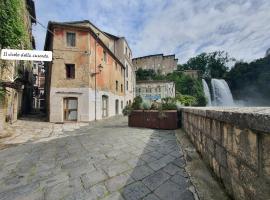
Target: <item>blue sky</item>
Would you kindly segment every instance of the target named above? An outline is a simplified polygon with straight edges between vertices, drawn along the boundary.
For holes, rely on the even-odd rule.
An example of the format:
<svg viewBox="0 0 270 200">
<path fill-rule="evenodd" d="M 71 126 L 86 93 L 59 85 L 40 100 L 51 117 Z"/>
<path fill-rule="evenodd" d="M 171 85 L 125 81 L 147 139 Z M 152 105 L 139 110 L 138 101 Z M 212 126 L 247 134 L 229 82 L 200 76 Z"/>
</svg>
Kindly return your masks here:
<svg viewBox="0 0 270 200">
<path fill-rule="evenodd" d="M 223 50 L 228 52 L 232 56 L 239 60 L 250 61 L 264 56 L 267 49 L 270 48 L 270 0 L 97 0 L 35 0 L 36 6 L 37 20 L 47 26 L 48 21 L 64 21 L 89 20 L 103 30 L 112 34 L 126 37 L 133 52 L 133 57 L 137 57 L 156 53 L 175 54 L 179 60 L 179 63 L 184 63 L 191 57 L 195 56 L 203 52 L 211 52 L 217 50 Z M 37 44 L 37 49 L 43 49 L 46 30 L 37 24 L 33 29 Z"/>
</svg>

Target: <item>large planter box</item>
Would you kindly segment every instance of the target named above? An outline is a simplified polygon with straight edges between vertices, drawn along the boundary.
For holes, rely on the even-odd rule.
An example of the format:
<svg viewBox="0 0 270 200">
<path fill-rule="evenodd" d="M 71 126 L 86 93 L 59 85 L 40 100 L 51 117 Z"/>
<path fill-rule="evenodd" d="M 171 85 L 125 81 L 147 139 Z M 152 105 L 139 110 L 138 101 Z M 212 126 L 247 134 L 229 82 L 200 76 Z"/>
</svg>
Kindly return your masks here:
<svg viewBox="0 0 270 200">
<path fill-rule="evenodd" d="M 171 110 L 165 111 L 164 110 L 162 115 L 158 112 L 160 111 L 153 110 L 149 110 L 145 111 L 141 110 L 135 110 L 134 112 L 133 110 L 129 117 L 128 123 L 130 127 L 143 127 L 148 128 L 157 129 L 174 130 L 178 128 L 178 114 L 176 110 Z"/>
</svg>

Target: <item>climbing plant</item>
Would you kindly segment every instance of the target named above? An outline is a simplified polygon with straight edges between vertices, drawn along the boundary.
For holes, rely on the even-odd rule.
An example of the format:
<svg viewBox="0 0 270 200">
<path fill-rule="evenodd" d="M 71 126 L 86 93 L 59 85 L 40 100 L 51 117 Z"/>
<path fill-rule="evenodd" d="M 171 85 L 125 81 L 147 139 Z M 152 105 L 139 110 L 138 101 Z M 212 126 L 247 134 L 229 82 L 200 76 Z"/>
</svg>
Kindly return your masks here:
<svg viewBox="0 0 270 200">
<path fill-rule="evenodd" d="M 23 15 L 25 7 L 24 5 L 24 1 L 20 0 L 1 0 L 0 3 L 0 49 L 7 48 L 16 48 L 22 46 L 26 47 L 28 46 L 27 39 L 27 32 L 26 27 L 24 24 L 24 17 Z"/>
</svg>

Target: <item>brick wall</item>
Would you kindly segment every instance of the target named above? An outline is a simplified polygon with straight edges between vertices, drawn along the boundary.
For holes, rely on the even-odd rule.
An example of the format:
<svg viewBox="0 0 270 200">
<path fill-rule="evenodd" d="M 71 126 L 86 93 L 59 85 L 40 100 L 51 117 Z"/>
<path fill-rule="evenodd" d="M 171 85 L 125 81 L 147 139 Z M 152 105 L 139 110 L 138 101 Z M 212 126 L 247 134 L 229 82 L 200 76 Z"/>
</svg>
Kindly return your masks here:
<svg viewBox="0 0 270 200">
<path fill-rule="evenodd" d="M 270 108 L 234 108 L 229 109 L 207 108 L 182 108 L 182 127 L 188 135 L 205 162 L 207 163 L 214 173 L 224 186 L 229 195 L 235 199 L 270 199 Z"/>
</svg>

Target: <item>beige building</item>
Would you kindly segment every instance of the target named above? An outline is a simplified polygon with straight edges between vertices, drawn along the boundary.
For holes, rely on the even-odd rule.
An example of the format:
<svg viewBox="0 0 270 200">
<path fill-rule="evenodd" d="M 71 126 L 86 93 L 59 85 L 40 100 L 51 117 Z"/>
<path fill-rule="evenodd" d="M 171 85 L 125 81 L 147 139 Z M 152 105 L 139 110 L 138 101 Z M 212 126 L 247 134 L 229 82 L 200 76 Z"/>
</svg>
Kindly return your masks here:
<svg viewBox="0 0 270 200">
<path fill-rule="evenodd" d="M 136 96 L 141 96 L 144 101 L 151 101 L 149 102 L 155 101 L 160 102 L 161 100 L 162 99 L 168 97 L 175 97 L 175 84 L 174 82 L 166 81 L 158 81 L 154 80 L 156 81 L 137 81 L 136 86 Z"/>
<path fill-rule="evenodd" d="M 134 58 L 132 61 L 134 67 L 137 71 L 140 67 L 142 69 L 149 70 L 151 69 L 158 73 L 165 74 L 171 73 L 176 70 L 177 70 L 177 67 L 178 59 L 175 58 L 175 55 L 169 55 L 165 56 L 162 54 L 157 54 L 155 55 L 151 55 L 142 57 Z"/>
<path fill-rule="evenodd" d="M 182 72 L 186 75 L 192 77 L 190 78 L 198 79 L 201 75 L 201 71 L 199 70 L 185 70 Z"/>
<path fill-rule="evenodd" d="M 78 21 L 76 22 L 67 22 L 63 23 L 53 22 L 49 22 L 48 27 L 49 30 L 46 37 L 45 50 L 53 51 L 53 63 L 46 63 L 46 104 L 49 121 L 53 122 L 76 121 L 89 121 L 96 120 L 120 114 L 125 105 L 133 100 L 134 96 L 135 74 L 131 63 L 132 53 L 125 39 L 111 35 L 102 31 L 88 21 Z"/>
<path fill-rule="evenodd" d="M 6 92 L 4 98 L 0 98 L 0 135 L 6 124 L 6 122 L 11 123 L 16 121 L 18 116 L 22 114 L 27 114 L 31 109 L 33 87 L 32 78 L 32 69 L 33 63 L 28 61 L 15 61 L 5 60 L 7 61 L 0 60 L 0 64 L 1 68 L 0 73 L 0 87 L 5 89 Z M 30 49 L 35 48 L 35 43 L 34 38 L 32 34 L 32 25 L 36 23 L 35 19 L 36 15 L 35 10 L 35 5 L 33 0 L 21 0 L 21 9 L 22 13 L 21 14 L 22 18 L 21 18 L 26 34 L 25 41 L 21 41 L 21 45 L 18 45 L 17 49 Z M 8 48 L 7 46 L 3 48 Z"/>
</svg>

